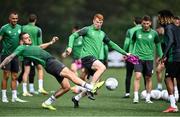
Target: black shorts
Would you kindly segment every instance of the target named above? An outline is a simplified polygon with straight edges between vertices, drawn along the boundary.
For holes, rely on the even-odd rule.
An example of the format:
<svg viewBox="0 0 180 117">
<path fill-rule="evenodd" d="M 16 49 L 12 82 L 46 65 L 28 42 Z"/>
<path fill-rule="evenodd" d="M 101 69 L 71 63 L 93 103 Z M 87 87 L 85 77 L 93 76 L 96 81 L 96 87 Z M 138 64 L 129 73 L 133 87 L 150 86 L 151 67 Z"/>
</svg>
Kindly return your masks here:
<svg viewBox="0 0 180 117">
<path fill-rule="evenodd" d="M 166 70 L 165 73 L 165 78 L 169 77 L 174 78 L 179 78 L 180 76 L 180 62 L 167 62 L 165 65 Z"/>
<path fill-rule="evenodd" d="M 35 66 L 34 62 L 33 61 L 28 59 L 29 58 L 24 58 L 23 61 L 22 61 L 24 66 Z"/>
<path fill-rule="evenodd" d="M 153 73 L 153 60 L 139 60 L 139 64 L 135 64 L 134 67 L 134 71 L 136 72 L 140 72 L 144 75 L 142 76 L 147 76 L 151 77 Z"/>
<path fill-rule="evenodd" d="M 93 62 L 97 60 L 95 57 L 91 56 L 87 56 L 81 59 L 82 63 L 82 66 L 86 69 L 88 70 L 88 74 L 91 75 L 93 75 L 95 72 L 96 71 L 91 69 L 93 68 L 91 68 L 93 63 L 95 63 Z"/>
<path fill-rule="evenodd" d="M 60 73 L 65 66 L 65 65 L 56 59 L 55 58 L 51 58 L 46 61 L 46 66 L 45 70 L 56 78 L 59 83 L 61 83 L 63 81 L 64 77 L 60 76 Z"/>
<path fill-rule="evenodd" d="M 18 57 L 14 57 L 11 61 L 12 62 L 10 62 L 3 67 L 2 66 L 2 70 L 5 70 L 13 72 L 18 73 L 19 69 L 19 61 Z M 6 55 L 2 55 L 1 58 L 1 63 L 7 56 Z"/>
</svg>

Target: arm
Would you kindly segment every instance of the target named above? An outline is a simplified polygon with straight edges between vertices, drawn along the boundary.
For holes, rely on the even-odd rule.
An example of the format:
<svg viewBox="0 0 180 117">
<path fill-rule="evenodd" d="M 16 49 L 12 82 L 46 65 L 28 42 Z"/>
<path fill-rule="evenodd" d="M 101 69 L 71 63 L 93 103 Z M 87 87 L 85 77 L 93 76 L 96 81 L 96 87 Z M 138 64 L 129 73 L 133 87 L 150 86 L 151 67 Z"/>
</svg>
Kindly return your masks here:
<svg viewBox="0 0 180 117">
<path fill-rule="evenodd" d="M 124 55 L 128 55 L 128 53 L 122 49 L 115 43 L 112 41 L 105 35 L 104 40 L 103 38 L 104 44 L 105 42 L 108 46 L 109 47 Z"/>
<path fill-rule="evenodd" d="M 68 46 L 65 52 L 66 56 L 70 55 L 71 54 L 74 42 L 74 39 L 76 39 L 80 36 L 83 36 L 87 34 L 88 30 L 88 29 L 89 28 L 86 27 L 82 28 L 82 29 L 78 31 L 73 33 L 73 34 L 70 35 L 69 39 Z"/>
<path fill-rule="evenodd" d="M 37 41 L 38 45 L 41 45 L 43 43 L 42 40 L 42 30 L 39 28 L 37 36 L 38 38 L 37 37 L 38 41 L 37 39 L 38 43 Z"/>
<path fill-rule="evenodd" d="M 0 37 L 0 41 L 1 41 L 3 37 L 1 35 Z"/>
<path fill-rule="evenodd" d="M 130 40 L 129 33 L 129 29 L 126 34 L 126 35 L 123 48 L 127 53 L 129 50 Z"/>
<path fill-rule="evenodd" d="M 58 39 L 59 41 L 59 38 L 55 36 L 54 36 L 51 41 L 40 45 L 39 48 L 40 46 L 43 50 L 44 49 L 55 43 Z"/>
<path fill-rule="evenodd" d="M 0 63 L 0 68 L 1 68 L 10 62 L 16 55 L 13 53 L 12 54 L 5 58 L 1 64 Z"/>
<path fill-rule="evenodd" d="M 167 38 L 164 39 L 166 45 L 164 53 L 162 57 L 163 58 L 167 57 L 167 55 L 169 51 L 172 46 L 174 41 L 173 38 L 173 36 L 174 38 L 173 33 L 172 31 L 169 27 L 166 32 L 166 33 Z"/>
</svg>

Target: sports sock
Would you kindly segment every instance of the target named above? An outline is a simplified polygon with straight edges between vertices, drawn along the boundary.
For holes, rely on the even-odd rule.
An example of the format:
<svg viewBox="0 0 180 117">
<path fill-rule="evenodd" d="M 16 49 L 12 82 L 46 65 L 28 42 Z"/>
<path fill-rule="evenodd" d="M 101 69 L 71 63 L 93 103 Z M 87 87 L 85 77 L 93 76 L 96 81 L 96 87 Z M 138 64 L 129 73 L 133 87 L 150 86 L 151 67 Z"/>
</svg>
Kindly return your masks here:
<svg viewBox="0 0 180 117">
<path fill-rule="evenodd" d="M 41 79 L 38 80 L 39 89 L 43 89 L 43 80 Z"/>
<path fill-rule="evenodd" d="M 6 92 L 6 90 L 2 90 L 2 97 L 7 97 Z"/>
<path fill-rule="evenodd" d="M 54 102 L 55 102 L 56 99 L 54 95 L 52 95 L 52 96 L 48 98 L 45 102 L 45 104 L 50 105 Z"/>
<path fill-rule="evenodd" d="M 17 90 L 12 90 L 12 98 L 17 98 Z"/>
<path fill-rule="evenodd" d="M 31 83 L 29 85 L 29 90 L 30 92 L 34 92 L 35 90 L 34 89 L 34 85 L 35 84 Z"/>
<path fill-rule="evenodd" d="M 23 93 L 27 92 L 27 83 L 23 83 Z"/>
<path fill-rule="evenodd" d="M 174 95 L 169 95 L 170 103 L 171 107 L 177 108 Z"/>
</svg>

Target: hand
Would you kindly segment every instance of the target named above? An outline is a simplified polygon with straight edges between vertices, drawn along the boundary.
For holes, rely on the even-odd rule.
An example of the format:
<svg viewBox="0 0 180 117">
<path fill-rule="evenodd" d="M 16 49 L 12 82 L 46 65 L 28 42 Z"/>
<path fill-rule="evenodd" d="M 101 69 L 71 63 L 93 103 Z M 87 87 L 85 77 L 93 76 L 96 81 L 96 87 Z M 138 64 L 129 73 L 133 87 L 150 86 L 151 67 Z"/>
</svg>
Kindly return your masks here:
<svg viewBox="0 0 180 117">
<path fill-rule="evenodd" d="M 161 63 L 165 63 L 167 59 L 167 57 L 161 57 L 163 58 L 159 59 L 160 64 Z"/>
<path fill-rule="evenodd" d="M 71 54 L 72 50 L 72 48 L 68 47 L 66 50 L 66 54 L 69 55 Z"/>
<path fill-rule="evenodd" d="M 64 52 L 60 55 L 64 58 L 68 57 L 67 56 L 66 52 Z"/>
<path fill-rule="evenodd" d="M 52 44 L 56 42 L 56 41 L 60 39 L 56 36 L 54 36 L 51 41 Z"/>
</svg>

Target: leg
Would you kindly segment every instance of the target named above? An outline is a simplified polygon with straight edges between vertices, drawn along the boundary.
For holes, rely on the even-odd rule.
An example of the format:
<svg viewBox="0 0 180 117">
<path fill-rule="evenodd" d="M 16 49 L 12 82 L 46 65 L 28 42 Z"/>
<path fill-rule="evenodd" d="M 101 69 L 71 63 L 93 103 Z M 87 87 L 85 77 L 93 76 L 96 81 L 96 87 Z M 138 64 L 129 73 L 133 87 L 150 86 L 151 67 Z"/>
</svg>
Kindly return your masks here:
<svg viewBox="0 0 180 117">
<path fill-rule="evenodd" d="M 3 71 L 3 75 L 2 84 L 1 88 L 2 86 L 2 102 L 6 102 L 5 103 L 9 102 L 6 94 L 7 88 L 7 84 L 10 73 L 10 71 L 4 70 Z"/>
<path fill-rule="evenodd" d="M 129 98 L 130 94 L 130 92 L 131 80 L 132 76 L 134 67 L 134 65 L 129 62 L 126 62 L 126 74 L 125 85 L 125 89 L 126 93 L 124 97 L 125 98 Z"/>
<path fill-rule="evenodd" d="M 45 101 L 42 105 L 43 108 L 46 108 L 51 110 L 55 110 L 57 109 L 50 105 L 55 102 L 56 99 L 60 97 L 66 93 L 70 90 L 70 85 L 68 79 L 64 78 L 62 82 L 61 81 L 61 85 L 62 87 L 58 90 L 56 91 L 54 95 L 53 95 Z"/>
<path fill-rule="evenodd" d="M 151 98 L 150 93 L 151 95 L 152 85 L 152 80 L 150 76 L 146 76 L 145 78 L 146 82 L 146 92 L 147 94 L 146 99 L 146 103 L 154 103 L 149 99 Z"/>
<path fill-rule="evenodd" d="M 135 76 L 134 85 L 134 97 L 133 101 L 134 103 L 138 103 L 139 102 L 139 98 L 138 93 L 140 86 L 140 80 L 142 76 L 142 73 L 140 72 L 135 72 Z"/>
<path fill-rule="evenodd" d="M 162 73 L 164 68 L 164 64 L 161 63 L 157 65 L 156 71 L 157 83 L 158 81 L 157 88 L 158 90 L 162 90 Z"/>
</svg>

